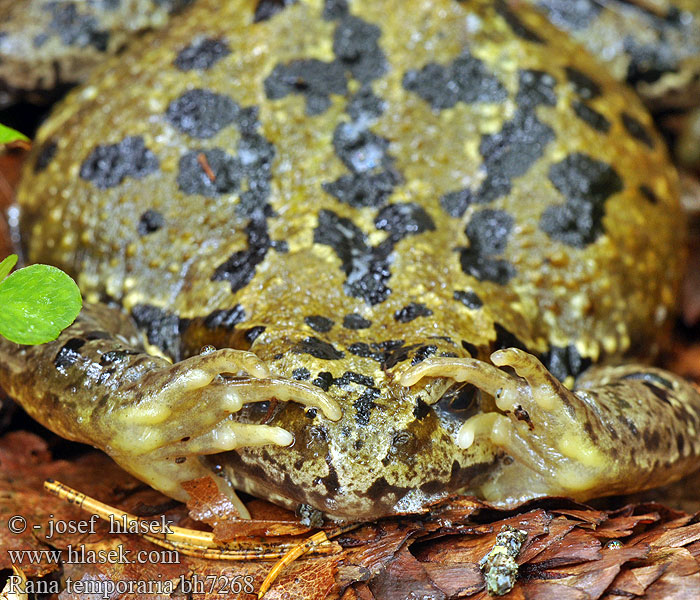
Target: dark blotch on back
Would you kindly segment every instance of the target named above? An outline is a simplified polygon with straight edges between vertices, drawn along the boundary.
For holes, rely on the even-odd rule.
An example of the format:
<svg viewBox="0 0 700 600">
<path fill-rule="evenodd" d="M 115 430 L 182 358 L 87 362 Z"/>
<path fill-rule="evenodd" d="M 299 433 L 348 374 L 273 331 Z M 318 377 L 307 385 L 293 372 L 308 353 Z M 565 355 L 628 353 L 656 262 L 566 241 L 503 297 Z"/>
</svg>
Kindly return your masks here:
<svg viewBox="0 0 700 600">
<path fill-rule="evenodd" d="M 333 496 L 338 492 L 340 486 L 339 481 L 336 470 L 333 464 L 332 458 L 329 453 L 326 456 L 326 461 L 328 468 L 328 475 L 321 479 L 326 489 L 327 493 Z"/>
<path fill-rule="evenodd" d="M 513 217 L 504 210 L 485 209 L 474 213 L 465 229 L 465 233 L 470 241 L 470 247 L 460 249 L 460 261 L 462 269 L 465 273 L 483 281 L 490 281 L 503 285 L 509 281 L 516 273 L 515 269 L 511 263 L 506 260 L 493 257 L 501 254 L 505 251 L 510 233 L 514 223 Z"/>
<path fill-rule="evenodd" d="M 337 378 L 333 381 L 333 385 L 340 386 L 346 386 L 351 383 L 353 383 L 367 387 L 373 387 L 375 383 L 373 377 L 364 375 L 351 371 L 346 371 L 341 377 Z"/>
<path fill-rule="evenodd" d="M 188 152 L 181 157 L 179 163 L 177 181 L 180 190 L 188 194 L 199 194 L 207 196 L 214 196 L 236 192 L 239 188 L 242 169 L 240 162 L 237 158 L 231 156 L 218 147 L 207 150 L 193 150 Z M 209 166 L 207 170 L 204 165 Z"/>
<path fill-rule="evenodd" d="M 500 132 L 483 136 L 479 149 L 483 157 L 487 175 L 475 196 L 474 200 L 481 203 L 492 201 L 510 192 L 513 179 L 526 173 L 530 168 L 544 153 L 545 148 L 556 136 L 550 126 L 540 121 L 532 110 L 518 110 L 511 121 L 506 122 Z"/>
<path fill-rule="evenodd" d="M 57 150 L 57 142 L 53 140 L 49 140 L 43 144 L 34 164 L 34 173 L 42 172 L 54 158 Z"/>
<path fill-rule="evenodd" d="M 675 37 L 682 29 L 671 19 L 661 19 L 656 16 L 646 12 L 645 17 L 650 31 L 654 32 L 657 39 L 651 39 L 641 36 L 627 35 L 623 41 L 625 54 L 629 61 L 626 77 L 627 84 L 635 86 L 641 82 L 650 83 L 655 83 L 667 73 L 678 73 L 680 65 L 680 59 L 684 52 L 675 48 L 676 43 L 667 38 L 667 32 L 671 33 L 671 37 Z M 696 34 L 689 31 L 694 31 L 696 26 L 695 19 L 691 19 L 691 24 L 682 35 L 686 40 L 695 39 Z M 696 44 L 695 40 L 689 43 Z"/>
<path fill-rule="evenodd" d="M 658 198 L 651 188 L 643 184 L 639 186 L 639 190 L 650 203 L 654 204 L 658 204 Z"/>
<path fill-rule="evenodd" d="M 503 253 L 506 247 L 509 236 L 514 223 L 514 218 L 507 211 L 491 209 L 484 209 L 474 213 L 466 227 L 465 232 L 470 241 L 470 248 L 477 253 L 488 256 Z"/>
<path fill-rule="evenodd" d="M 344 357 L 344 352 L 335 349 L 331 344 L 314 337 L 308 337 L 295 345 L 293 351 L 299 354 L 309 354 L 317 358 L 324 360 L 337 360 Z"/>
<path fill-rule="evenodd" d="M 683 435 L 684 434 L 678 433 L 676 437 L 676 443 L 678 451 L 681 455 L 684 453 L 685 445 L 685 440 Z"/>
<path fill-rule="evenodd" d="M 420 421 L 428 415 L 430 411 L 430 406 L 423 401 L 419 396 L 416 401 L 416 406 L 414 407 L 413 414 L 416 419 Z"/>
<path fill-rule="evenodd" d="M 386 231 L 390 234 L 394 241 L 398 241 L 409 235 L 414 235 L 429 231 L 435 230 L 435 224 L 423 207 L 415 203 L 409 202 L 388 205 L 380 211 L 375 220 L 375 225 L 377 229 Z"/>
<path fill-rule="evenodd" d="M 294 380 L 298 380 L 302 381 L 310 379 L 310 371 L 304 367 L 294 369 L 292 373 L 292 377 Z"/>
<path fill-rule="evenodd" d="M 264 218 L 256 218 L 251 220 L 246 227 L 247 241 L 247 249 L 239 251 L 230 256 L 224 263 L 217 267 L 212 277 L 212 281 L 229 281 L 234 293 L 246 286 L 253 278 L 258 264 L 262 262 L 271 246 L 271 242 L 268 232 L 267 223 Z"/>
<path fill-rule="evenodd" d="M 388 152 L 389 141 L 373 133 L 368 128 L 371 122 L 381 115 L 385 108 L 384 102 L 374 94 L 369 84 L 365 84 L 351 99 L 345 109 L 352 118 L 353 122 L 342 122 L 334 129 L 333 144 L 335 152 L 351 173 L 341 176 L 334 181 L 321 184 L 325 192 L 334 196 L 340 201 L 355 207 L 374 206 L 383 205 L 392 193 L 395 186 L 403 180 L 393 165 L 394 159 Z"/>
<path fill-rule="evenodd" d="M 390 369 L 409 358 L 410 354 L 415 350 L 420 347 L 420 344 L 411 344 L 413 345 L 399 347 L 394 349 L 388 349 L 384 352 L 384 356 L 381 365 L 382 369 Z"/>
<path fill-rule="evenodd" d="M 467 351 L 472 358 L 477 357 L 479 353 L 477 346 L 465 340 L 462 340 L 461 343 L 462 348 Z M 498 323 L 496 326 L 498 327 Z"/>
<path fill-rule="evenodd" d="M 325 0 L 324 4 L 323 17 L 326 20 L 333 20 L 341 18 L 348 14 L 348 0 Z"/>
<path fill-rule="evenodd" d="M 646 428 L 643 433 L 643 437 L 645 444 L 646 450 L 653 452 L 659 449 L 661 438 L 659 431 L 656 429 L 651 430 Z"/>
<path fill-rule="evenodd" d="M 389 141 L 380 137 L 367 129 L 361 128 L 352 123 L 342 123 L 334 130 L 333 143 L 335 152 L 348 169 L 355 173 L 366 173 L 378 168 L 387 168 L 391 166 L 392 160 L 387 152 Z"/>
<path fill-rule="evenodd" d="M 654 148 L 654 141 L 651 134 L 641 122 L 632 116 L 625 112 L 623 112 L 621 118 L 623 125 L 629 134 L 652 149 Z"/>
<path fill-rule="evenodd" d="M 575 114 L 583 121 L 594 129 L 602 133 L 607 133 L 611 126 L 610 121 L 602 114 L 581 101 L 576 101 L 572 103 Z"/>
<path fill-rule="evenodd" d="M 410 365 L 415 365 L 423 361 L 427 358 L 435 354 L 438 348 L 436 345 L 424 345 L 417 349 L 415 352 Z"/>
<path fill-rule="evenodd" d="M 334 196 L 340 201 L 355 207 L 378 206 L 383 205 L 392 193 L 394 188 L 402 179 L 393 167 L 394 159 L 388 153 L 389 141 L 368 130 L 364 117 L 370 117 L 370 113 L 364 113 L 359 122 L 342 122 L 334 129 L 333 142 L 335 153 L 351 172 L 333 181 L 322 185 L 324 191 Z"/>
<path fill-rule="evenodd" d="M 128 360 L 129 356 L 134 356 L 139 354 L 138 352 L 129 350 L 116 350 L 112 351 L 108 351 L 101 355 L 100 362 L 100 366 L 105 367 L 110 365 L 116 363 Z"/>
<path fill-rule="evenodd" d="M 568 79 L 576 92 L 582 99 L 587 100 L 600 96 L 601 92 L 600 86 L 590 77 L 576 68 L 567 66 L 565 70 Z"/>
<path fill-rule="evenodd" d="M 319 372 L 316 378 L 312 382 L 312 384 L 320 388 L 324 391 L 328 391 L 334 380 L 333 375 L 327 371 Z"/>
<path fill-rule="evenodd" d="M 535 32 L 523 23 L 521 19 L 513 12 L 504 0 L 496 0 L 494 3 L 496 11 L 499 13 L 508 24 L 515 35 L 527 41 L 536 43 L 543 44 L 544 40 Z"/>
<path fill-rule="evenodd" d="M 247 178 L 247 189 L 241 193 L 239 202 L 235 208 L 239 216 L 259 218 L 262 213 L 268 216 L 270 207 L 267 203 L 270 193 L 270 184 L 272 177 L 272 164 L 275 154 L 275 147 L 261 135 L 246 131 L 241 123 L 242 135 L 237 147 L 238 153 L 236 158 L 241 167 L 241 176 Z M 276 249 L 284 252 L 285 243 L 278 243 Z"/>
<path fill-rule="evenodd" d="M 532 108 L 539 105 L 556 106 L 557 98 L 554 88 L 556 84 L 556 80 L 552 75 L 545 71 L 537 70 L 521 70 L 519 74 L 519 90 L 515 100 L 520 108 Z"/>
<path fill-rule="evenodd" d="M 329 108 L 331 103 L 329 96 L 333 94 L 345 95 L 347 88 L 347 81 L 344 67 L 336 61 L 327 63 L 316 59 L 298 59 L 285 64 L 278 64 L 264 81 L 264 87 L 267 98 L 271 100 L 281 99 L 290 94 L 303 94 L 306 98 L 306 114 L 310 116 L 321 114 Z"/>
<path fill-rule="evenodd" d="M 147 338 L 149 342 L 163 351 L 175 361 L 181 360 L 180 341 L 180 335 L 187 326 L 188 321 L 180 318 L 175 314 L 155 306 L 144 304 L 138 304 L 133 307 L 131 314 L 138 327 L 146 331 Z"/>
<path fill-rule="evenodd" d="M 266 327 L 264 326 L 254 326 L 246 331 L 244 336 L 247 342 L 252 345 L 255 340 L 265 331 Z"/>
<path fill-rule="evenodd" d="M 410 303 L 394 313 L 394 319 L 398 322 L 407 323 L 416 319 L 417 318 L 430 316 L 434 313 L 422 303 L 412 302 Z"/>
<path fill-rule="evenodd" d="M 366 236 L 351 220 L 324 209 L 319 212 L 318 225 L 314 232 L 314 242 L 330 246 L 334 250 L 341 261 L 341 267 L 347 277 L 344 286 L 345 293 L 351 296 L 361 298 L 370 304 L 377 304 L 384 301 L 391 291 L 386 284 L 391 275 L 388 262 L 388 257 L 392 249 L 391 243 L 374 247 L 368 245 Z"/>
<path fill-rule="evenodd" d="M 375 95 L 370 85 L 366 83 L 351 99 L 347 104 L 346 111 L 354 121 L 366 121 L 375 119 L 382 115 L 386 107 L 385 101 L 379 97 Z"/>
<path fill-rule="evenodd" d="M 56 369 L 65 374 L 67 369 L 77 362 L 81 357 L 79 350 L 84 346 L 85 340 L 81 338 L 71 338 L 63 345 L 56 355 L 53 362 Z"/>
<path fill-rule="evenodd" d="M 206 139 L 212 137 L 235 120 L 239 113 L 239 107 L 230 97 L 203 89 L 194 89 L 185 92 L 178 98 L 170 103 L 166 111 L 166 119 L 181 132 L 196 138 Z"/>
<path fill-rule="evenodd" d="M 623 376 L 622 379 L 634 379 L 644 381 L 667 389 L 672 391 L 674 389 L 672 382 L 655 373 L 649 372 L 640 372 L 636 373 L 631 373 Z"/>
<path fill-rule="evenodd" d="M 160 212 L 151 209 L 147 209 L 140 217 L 137 227 L 137 231 L 141 236 L 149 234 L 159 230 L 164 226 L 165 220 L 163 216 Z"/>
<path fill-rule="evenodd" d="M 44 9 L 51 13 L 52 19 L 48 26 L 48 30 L 58 35 L 64 45 L 84 48 L 90 45 L 102 52 L 106 51 L 109 39 L 109 32 L 98 28 L 97 19 L 92 15 L 78 13 L 79 2 L 60 2 L 54 1 L 45 4 Z"/>
<path fill-rule="evenodd" d="M 376 407 L 375 401 L 380 395 L 378 388 L 369 388 L 362 393 L 355 401 L 353 405 L 356 411 L 356 423 L 361 426 L 368 425 L 371 417 L 371 410 Z"/>
<path fill-rule="evenodd" d="M 513 333 L 499 323 L 495 323 L 494 328 L 496 332 L 496 339 L 494 343 L 494 350 L 510 348 L 516 348 L 527 351 L 528 350 L 524 342 L 523 342 Z M 473 353 L 472 356 L 476 356 Z"/>
<path fill-rule="evenodd" d="M 362 342 L 355 343 L 348 346 L 348 351 L 354 355 L 372 359 L 380 363 L 383 368 L 390 368 L 399 362 L 407 359 L 411 350 L 419 346 L 419 343 L 406 347 L 403 340 L 387 340 L 382 342 L 369 344 Z"/>
<path fill-rule="evenodd" d="M 371 81 L 383 75 L 387 69 L 387 62 L 385 56 L 378 43 L 381 33 L 380 28 L 376 25 L 368 23 L 355 16 L 347 15 L 340 22 L 336 28 L 333 41 L 333 50 L 339 62 L 352 73 L 353 77 L 364 83 Z"/>
<path fill-rule="evenodd" d="M 501 131 L 483 136 L 480 143 L 479 150 L 483 158 L 483 167 L 486 171 L 486 177 L 479 188 L 474 191 L 468 188 L 447 193 L 440 200 L 442 207 L 450 216 L 461 217 L 471 203 L 488 203 L 510 192 L 513 179 L 526 173 L 530 168 L 544 153 L 546 147 L 555 137 L 553 129 L 538 119 L 534 108 L 540 104 L 551 105 L 556 102 L 553 89 L 554 79 L 544 71 L 520 71 L 520 88 L 518 94 L 519 107 L 512 119 L 504 123 Z"/>
<path fill-rule="evenodd" d="M 230 53 L 229 47 L 223 40 L 215 38 L 204 38 L 196 41 L 179 52 L 174 62 L 175 66 L 182 71 L 197 70 L 204 70 L 208 69 Z"/>
<path fill-rule="evenodd" d="M 236 325 L 244 321 L 246 316 L 245 311 L 242 306 L 239 304 L 232 308 L 225 310 L 216 310 L 209 314 L 204 320 L 204 324 L 207 329 L 215 329 L 222 328 L 230 331 L 234 329 Z"/>
<path fill-rule="evenodd" d="M 602 221 L 605 213 L 604 204 L 609 197 L 623 189 L 623 181 L 612 166 L 582 153 L 573 153 L 550 168 L 549 177 L 554 186 L 564 195 L 567 201 L 564 205 L 547 207 L 544 212 L 540 221 L 540 228 L 552 238 L 574 247 L 582 248 L 596 240 L 604 231 Z"/>
<path fill-rule="evenodd" d="M 116 144 L 96 146 L 82 164 L 79 173 L 81 178 L 91 182 L 100 189 L 105 189 L 117 186 L 127 177 L 140 179 L 157 170 L 159 166 L 158 160 L 152 152 L 146 148 L 142 136 L 130 136 Z"/>
<path fill-rule="evenodd" d="M 366 329 L 371 326 L 371 321 L 370 321 L 355 313 L 345 315 L 343 322 L 343 327 L 347 329 L 355 330 Z"/>
<path fill-rule="evenodd" d="M 297 0 L 258 0 L 254 14 L 254 22 L 258 22 L 265 21 L 284 10 L 287 7 L 295 4 Z"/>
<path fill-rule="evenodd" d="M 315 331 L 321 333 L 325 333 L 331 330 L 334 324 L 334 321 L 328 318 L 321 316 L 315 315 L 304 317 L 305 323 Z"/>
<path fill-rule="evenodd" d="M 460 56 L 447 66 L 443 66 L 435 63 L 429 63 L 419 70 L 412 70 L 405 73 L 403 80 L 403 85 L 406 90 L 416 93 L 435 109 L 440 110 L 453 107 L 460 101 L 465 103 L 486 102 L 492 103 L 505 101 L 508 95 L 507 90 L 493 73 L 489 71 L 485 63 L 465 50 Z"/>
<path fill-rule="evenodd" d="M 483 306 L 483 302 L 479 296 L 475 292 L 471 291 L 464 291 L 456 290 L 453 295 L 454 299 L 461 302 L 465 306 L 470 309 L 475 310 L 479 309 Z"/>
<path fill-rule="evenodd" d="M 355 174 L 343 175 L 333 182 L 322 184 L 323 189 L 340 201 L 354 207 L 375 207 L 384 204 L 389 197 L 400 180 L 393 170 L 367 174 Z"/>
<path fill-rule="evenodd" d="M 500 132 L 483 136 L 478 149 L 484 159 L 487 176 L 477 194 L 479 202 L 488 202 L 510 192 L 512 179 L 525 174 L 530 168 L 544 153 L 545 148 L 556 136 L 550 126 L 540 121 L 533 110 L 518 110 L 511 121 L 506 122 Z"/>
</svg>

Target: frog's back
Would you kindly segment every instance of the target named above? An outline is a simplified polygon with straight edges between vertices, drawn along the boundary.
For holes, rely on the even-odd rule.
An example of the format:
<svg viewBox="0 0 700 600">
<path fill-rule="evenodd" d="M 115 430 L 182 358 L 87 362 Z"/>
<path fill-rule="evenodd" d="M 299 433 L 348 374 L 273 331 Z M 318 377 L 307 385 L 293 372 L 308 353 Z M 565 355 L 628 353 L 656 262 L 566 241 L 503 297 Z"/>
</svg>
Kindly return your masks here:
<svg viewBox="0 0 700 600">
<path fill-rule="evenodd" d="M 484 360 L 495 347 L 520 346 L 540 357 L 562 381 L 604 357 L 617 358 L 630 349 L 650 351 L 674 298 L 681 262 L 677 246 L 680 224 L 676 177 L 649 117 L 634 94 L 618 85 L 580 48 L 533 11 L 515 12 L 507 2 L 413 0 L 296 2 L 261 15 L 259 1 L 200 2 L 170 28 L 102 68 L 88 84 L 70 95 L 41 130 L 19 194 L 29 260 L 54 263 L 76 275 L 89 303 L 105 299 L 119 302 L 148 334 L 149 341 L 176 359 L 195 354 L 205 344 L 253 351 L 277 378 L 327 393 L 340 407 L 337 423 L 293 403 L 246 404 L 232 420 L 282 427 L 294 435 L 293 447 L 239 446 L 220 460 L 234 486 L 285 503 L 307 503 L 337 515 L 387 514 L 453 491 L 479 488 L 477 478 L 495 470 L 501 447 L 490 443 L 456 445 L 463 423 L 492 423 L 489 401 L 463 406 L 451 401 L 464 378 L 460 372 L 415 380 L 405 371 L 451 361 L 493 370 Z M 614 440 L 595 444 L 614 458 L 622 435 L 613 427 Z M 529 496 L 561 489 L 535 485 Z M 576 424 L 596 432 L 587 417 Z"/>
<path fill-rule="evenodd" d="M 661 143 L 635 96 L 612 81 L 583 51 L 533 13 L 514 13 L 505 2 L 352 2 L 299 2 L 255 22 L 257 2 L 202 2 L 170 29 L 108 64 L 87 85 L 71 95 L 41 130 L 20 194 L 29 240 L 29 260 L 52 262 L 76 274 L 89 300 L 107 296 L 140 313 L 150 305 L 184 320 L 238 308 L 235 324 L 310 331 L 304 317 L 359 315 L 374 328 L 345 327 L 337 342 L 343 345 L 402 337 L 419 328 L 460 338 L 479 348 L 516 341 L 540 354 L 559 354 L 581 364 L 626 351 L 631 344 L 653 338 L 672 301 L 679 270 L 676 243 L 679 225 L 676 182 Z"/>
</svg>

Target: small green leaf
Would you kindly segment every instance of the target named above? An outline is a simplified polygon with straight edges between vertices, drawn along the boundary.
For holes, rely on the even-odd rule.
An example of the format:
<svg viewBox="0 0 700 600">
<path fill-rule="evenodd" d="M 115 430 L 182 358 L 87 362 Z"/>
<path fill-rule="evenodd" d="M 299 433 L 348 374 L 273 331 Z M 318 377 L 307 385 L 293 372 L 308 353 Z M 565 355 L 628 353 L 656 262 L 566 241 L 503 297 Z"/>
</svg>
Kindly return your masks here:
<svg viewBox="0 0 700 600">
<path fill-rule="evenodd" d="M 6 257 L 0 264 L 0 283 L 8 275 L 17 262 L 18 256 L 13 254 Z"/>
<path fill-rule="evenodd" d="M 14 342 L 22 344 L 41 344 L 56 339 L 62 330 L 74 321 L 81 309 L 82 299 L 76 283 L 64 272 L 52 266 L 37 264 L 16 271 L 0 283 L 0 334 Z"/>
<path fill-rule="evenodd" d="M 0 144 L 6 144 L 18 141 L 29 141 L 29 138 L 17 131 L 4 125 L 0 124 Z"/>
</svg>

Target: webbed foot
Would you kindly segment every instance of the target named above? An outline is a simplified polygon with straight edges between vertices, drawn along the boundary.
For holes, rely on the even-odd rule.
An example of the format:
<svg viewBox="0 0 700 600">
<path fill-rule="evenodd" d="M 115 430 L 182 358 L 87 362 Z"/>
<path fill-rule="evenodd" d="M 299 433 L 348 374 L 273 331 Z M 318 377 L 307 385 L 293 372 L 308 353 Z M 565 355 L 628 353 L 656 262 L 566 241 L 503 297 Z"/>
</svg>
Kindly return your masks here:
<svg viewBox="0 0 700 600">
<path fill-rule="evenodd" d="M 488 500 L 509 502 L 544 495 L 590 496 L 590 490 L 596 488 L 604 477 L 608 461 L 606 454 L 600 451 L 587 431 L 586 425 L 591 420 L 591 409 L 583 398 L 566 388 L 532 355 L 519 349 L 509 348 L 491 354 L 493 365 L 476 359 L 444 358 L 430 358 L 406 371 L 401 378 L 402 385 L 410 386 L 425 377 L 450 377 L 456 381 L 470 383 L 494 398 L 498 412 L 483 412 L 468 419 L 459 431 L 456 441 L 463 449 L 485 439 L 501 449 L 507 457 L 500 472 L 480 490 Z M 516 374 L 505 371 L 503 367 L 510 367 Z"/>
<path fill-rule="evenodd" d="M 187 499 L 181 483 L 213 474 L 200 460 L 199 456 L 234 450 L 247 446 L 275 445 L 288 446 L 293 442 L 293 435 L 282 428 L 265 425 L 238 423 L 231 418 L 245 403 L 271 400 L 290 401 L 317 408 L 329 419 L 338 420 L 341 416 L 340 407 L 319 388 L 305 383 L 271 376 L 266 366 L 253 353 L 229 349 L 224 349 L 189 358 L 169 367 L 147 373 L 135 383 L 118 389 L 109 410 L 109 419 L 102 415 L 98 418 L 103 436 L 108 442 L 102 446 L 122 466 L 154 487 L 175 498 Z"/>
</svg>

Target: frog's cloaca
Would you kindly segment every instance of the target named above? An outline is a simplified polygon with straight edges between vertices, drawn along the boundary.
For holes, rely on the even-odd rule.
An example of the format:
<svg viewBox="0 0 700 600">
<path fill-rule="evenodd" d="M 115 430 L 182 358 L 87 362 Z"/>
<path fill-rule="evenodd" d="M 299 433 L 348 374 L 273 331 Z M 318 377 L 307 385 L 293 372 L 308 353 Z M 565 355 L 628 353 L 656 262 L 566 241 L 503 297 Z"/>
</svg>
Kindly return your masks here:
<svg viewBox="0 0 700 600">
<path fill-rule="evenodd" d="M 22 100 L 43 104 L 55 98 L 68 87 L 84 80 L 92 69 L 108 57 L 122 50 L 135 34 L 166 25 L 171 13 L 181 9 L 193 0 L 97 0 L 93 1 L 59 0 L 0 0 L 0 107 Z"/>
<path fill-rule="evenodd" d="M 667 324 L 680 277 L 682 224 L 676 175 L 648 115 L 633 92 L 621 86 L 580 47 L 537 12 L 502 1 L 406 0 L 281 2 L 260 19 L 260 2 L 201 0 L 182 18 L 100 68 L 87 84 L 71 93 L 40 130 L 18 194 L 27 259 L 56 264 L 76 276 L 87 301 L 82 316 L 57 342 L 35 349 L 2 347 L 3 357 L 13 352 L 0 377 L 31 414 L 65 436 L 95 444 L 154 486 L 182 498 L 179 482 L 214 471 L 236 487 L 287 505 L 307 504 L 334 516 L 357 519 L 413 509 L 452 492 L 471 490 L 502 504 L 552 492 L 581 498 L 658 485 L 688 469 L 697 455 L 697 393 L 668 373 L 661 391 L 655 373 L 639 366 L 588 376 L 585 394 L 564 388 L 594 364 L 653 354 Z M 143 333 L 149 352 L 176 361 L 149 355 L 135 338 L 133 323 Z"/>
</svg>

